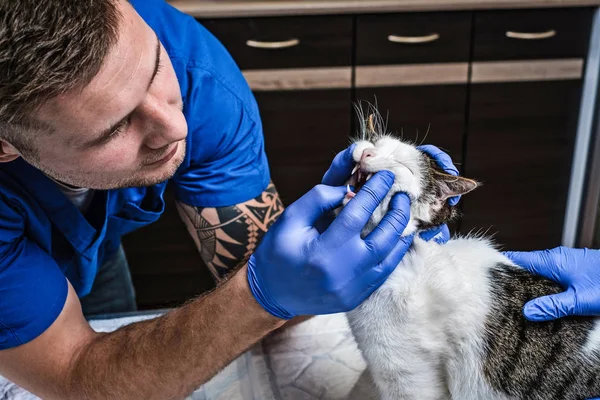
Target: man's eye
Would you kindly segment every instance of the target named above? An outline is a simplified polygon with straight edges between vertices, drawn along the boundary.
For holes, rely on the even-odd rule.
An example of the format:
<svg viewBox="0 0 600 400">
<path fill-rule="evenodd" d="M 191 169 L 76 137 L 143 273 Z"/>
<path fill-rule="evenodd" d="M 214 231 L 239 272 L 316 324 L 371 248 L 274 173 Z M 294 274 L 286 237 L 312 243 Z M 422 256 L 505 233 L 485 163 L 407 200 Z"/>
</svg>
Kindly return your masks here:
<svg viewBox="0 0 600 400">
<path fill-rule="evenodd" d="M 117 137 L 126 130 L 127 126 L 129 122 L 129 118 L 126 118 L 120 123 L 116 127 L 107 138 L 108 140 L 113 139 Z"/>
</svg>

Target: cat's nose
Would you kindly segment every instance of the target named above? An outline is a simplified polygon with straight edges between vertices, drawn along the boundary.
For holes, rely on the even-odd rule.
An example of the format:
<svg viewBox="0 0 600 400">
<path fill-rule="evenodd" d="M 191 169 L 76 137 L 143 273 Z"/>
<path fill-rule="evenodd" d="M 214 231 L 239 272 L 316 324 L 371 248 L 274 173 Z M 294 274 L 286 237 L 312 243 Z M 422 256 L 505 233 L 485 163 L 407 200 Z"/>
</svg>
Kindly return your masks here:
<svg viewBox="0 0 600 400">
<path fill-rule="evenodd" d="M 362 163 L 366 161 L 369 157 L 374 157 L 376 154 L 376 149 L 374 148 L 368 148 L 364 150 L 361 156 L 361 160 L 359 161 Z"/>
</svg>

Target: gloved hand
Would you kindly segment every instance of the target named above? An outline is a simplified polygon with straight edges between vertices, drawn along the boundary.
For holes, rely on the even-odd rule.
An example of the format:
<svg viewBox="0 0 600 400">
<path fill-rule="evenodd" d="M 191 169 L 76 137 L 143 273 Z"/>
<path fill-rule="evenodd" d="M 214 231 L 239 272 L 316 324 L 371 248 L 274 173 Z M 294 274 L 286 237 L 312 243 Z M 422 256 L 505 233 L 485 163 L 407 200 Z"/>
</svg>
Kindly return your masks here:
<svg viewBox="0 0 600 400">
<path fill-rule="evenodd" d="M 458 170 L 453 164 L 450 156 L 438 148 L 432 145 L 423 145 L 416 148 L 426 153 L 434 159 L 437 163 L 446 173 L 451 175 L 458 176 L 459 174 Z M 448 199 L 449 204 L 453 206 L 457 205 L 460 199 L 460 196 L 456 196 Z"/>
<path fill-rule="evenodd" d="M 419 235 L 420 238 L 426 241 L 434 240 L 437 244 L 443 244 L 447 243 L 450 239 L 450 234 L 448 226 L 445 223 L 436 227 L 431 228 L 426 231 L 421 232 Z"/>
<path fill-rule="evenodd" d="M 398 264 L 412 243 L 412 236 L 400 237 L 409 220 L 410 202 L 406 194 L 397 194 L 392 199 L 389 210 L 378 226 L 363 240 L 360 235 L 362 229 L 393 184 L 394 176 L 390 171 L 380 171 L 371 178 L 356 195 L 341 211 L 337 218 L 321 234 L 313 225 L 325 213 L 341 205 L 346 193 L 346 186 L 318 185 L 286 209 L 264 236 L 261 243 L 248 262 L 248 280 L 252 293 L 261 306 L 276 317 L 288 319 L 298 315 L 313 315 L 346 312 L 356 307 L 381 285 Z"/>
<path fill-rule="evenodd" d="M 344 184 L 351 174 L 354 164 L 352 154 L 356 144 L 352 144 L 349 148 L 337 154 L 328 170 L 325 174 L 322 180 L 323 184 L 334 186 L 339 186 Z M 453 164 L 450 157 L 438 148 L 432 145 L 424 145 L 417 148 L 425 152 L 435 159 L 438 164 L 446 173 L 457 176 L 459 171 Z M 446 243 L 450 238 L 450 233 L 447 225 L 444 224 L 420 233 L 420 237 L 424 240 L 428 241 L 433 239 L 440 244 Z M 316 223 L 317 228 L 321 233 L 333 220 L 333 216 L 326 215 Z M 460 196 L 449 198 L 450 205 L 455 205 L 459 202 Z"/>
<path fill-rule="evenodd" d="M 600 315 L 600 250 L 576 249 L 564 247 L 558 247 L 550 250 L 527 252 L 509 252 L 503 253 L 515 263 L 535 274 L 541 275 L 562 285 L 565 291 L 558 294 L 537 298 L 525 304 L 524 309 L 524 316 L 531 321 L 545 321 L 572 315 Z"/>
</svg>

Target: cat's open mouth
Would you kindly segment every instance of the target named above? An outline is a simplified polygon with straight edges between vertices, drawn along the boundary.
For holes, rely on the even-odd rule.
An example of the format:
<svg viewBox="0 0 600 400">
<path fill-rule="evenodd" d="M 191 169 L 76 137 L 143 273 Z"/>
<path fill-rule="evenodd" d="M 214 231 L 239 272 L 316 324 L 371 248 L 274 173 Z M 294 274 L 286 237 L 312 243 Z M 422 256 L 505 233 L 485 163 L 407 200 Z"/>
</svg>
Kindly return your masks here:
<svg viewBox="0 0 600 400">
<path fill-rule="evenodd" d="M 346 197 L 351 198 L 355 196 L 356 194 L 362 187 L 373 175 L 373 173 L 365 172 L 360 166 L 360 164 L 356 164 L 352 172 L 349 183 L 347 186 L 347 192 Z M 353 192 L 349 186 L 353 186 L 355 190 Z"/>
</svg>

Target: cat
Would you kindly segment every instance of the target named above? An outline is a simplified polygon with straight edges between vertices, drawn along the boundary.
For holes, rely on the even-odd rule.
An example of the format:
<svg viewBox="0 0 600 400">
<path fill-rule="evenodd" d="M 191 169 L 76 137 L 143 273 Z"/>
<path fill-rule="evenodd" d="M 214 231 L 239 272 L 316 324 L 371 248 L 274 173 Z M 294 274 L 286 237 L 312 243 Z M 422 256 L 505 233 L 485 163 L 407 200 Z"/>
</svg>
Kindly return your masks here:
<svg viewBox="0 0 600 400">
<path fill-rule="evenodd" d="M 352 332 L 368 366 L 378 397 L 383 400 L 492 400 L 525 399 L 536 400 L 585 399 L 600 395 L 600 319 L 591 317 L 572 317 L 546 322 L 529 322 L 523 317 L 522 308 L 529 299 L 563 291 L 559 285 L 542 277 L 534 276 L 505 257 L 489 239 L 475 235 L 454 238 L 442 245 L 415 236 L 413 246 L 384 284 L 359 306 L 347 314 Z M 432 158 L 414 145 L 381 132 L 381 119 L 372 117 L 361 123 L 362 139 L 357 141 L 352 155 L 357 167 L 348 183 L 358 190 L 374 172 L 385 169 L 395 173 L 394 185 L 361 233 L 363 237 L 373 230 L 384 216 L 393 194 L 404 191 L 411 199 L 410 221 L 403 236 L 450 221 L 458 215 L 457 206 L 449 206 L 447 198 L 465 194 L 480 186 L 475 180 L 445 174 Z M 354 196 L 349 187 L 345 204 Z"/>
</svg>

